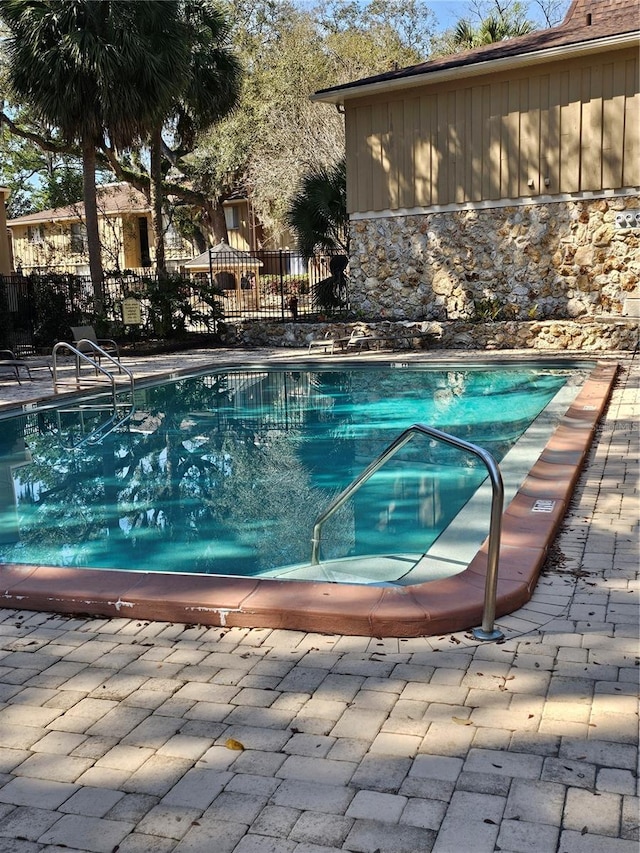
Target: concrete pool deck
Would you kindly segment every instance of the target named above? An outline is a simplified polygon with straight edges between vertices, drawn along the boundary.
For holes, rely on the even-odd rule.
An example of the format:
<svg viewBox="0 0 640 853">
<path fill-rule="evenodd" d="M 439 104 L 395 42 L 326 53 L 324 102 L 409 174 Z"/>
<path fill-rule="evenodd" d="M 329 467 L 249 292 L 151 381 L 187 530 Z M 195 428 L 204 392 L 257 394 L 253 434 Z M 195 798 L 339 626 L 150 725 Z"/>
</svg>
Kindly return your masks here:
<svg viewBox="0 0 640 853">
<path fill-rule="evenodd" d="M 110 616 L 128 614 L 131 618 L 188 622 L 225 627 L 259 627 L 387 637 L 413 637 L 471 628 L 483 623 L 488 567 L 488 541 L 462 571 L 451 577 L 406 585 L 354 584 L 244 577 L 114 571 L 35 565 L 0 565 L 0 585 L 5 605 L 25 609 Z M 528 601 L 567 506 L 616 375 L 617 363 L 600 361 L 588 377 L 502 517 L 500 563 L 494 610 L 502 618 Z M 355 360 L 322 356 L 309 360 L 308 354 L 289 351 L 246 352 L 215 350 L 216 364 L 237 365 L 239 355 L 242 364 L 261 365 L 278 363 L 334 363 Z M 137 363 L 129 357 L 125 363 L 139 380 L 149 373 L 171 375 L 197 367 L 202 353 L 196 352 L 161 359 L 147 359 Z M 425 361 L 425 353 L 379 354 L 376 360 L 398 366 Z M 444 364 L 459 364 L 459 355 L 430 352 L 426 359 Z M 504 354 L 495 354 L 493 362 L 504 361 Z M 47 382 L 48 367 L 39 365 Z M 204 357 L 210 364 L 213 354 L 205 351 Z M 26 411 L 32 404 L 22 402 Z M 369 362 L 375 354 L 364 356 Z"/>
<path fill-rule="evenodd" d="M 504 643 L 478 644 L 463 632 L 416 639 L 385 639 L 248 628 L 225 629 L 120 618 L 79 618 L 7 609 L 0 611 L 0 852 L 5 853 L 292 853 L 490 853 L 638 853 L 638 828 L 638 442 L 640 369 L 637 360 L 616 352 L 622 370 L 552 551 L 530 602 L 500 623 L 509 635 Z M 16 382 L 0 382 L 0 400 L 18 391 Z"/>
</svg>

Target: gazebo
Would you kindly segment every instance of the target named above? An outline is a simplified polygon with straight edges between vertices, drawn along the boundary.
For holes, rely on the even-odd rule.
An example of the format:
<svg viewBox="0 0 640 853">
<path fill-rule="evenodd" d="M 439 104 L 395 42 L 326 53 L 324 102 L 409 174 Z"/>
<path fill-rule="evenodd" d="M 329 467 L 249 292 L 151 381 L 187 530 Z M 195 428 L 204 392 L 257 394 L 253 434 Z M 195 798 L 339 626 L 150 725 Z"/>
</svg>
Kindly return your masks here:
<svg viewBox="0 0 640 853">
<path fill-rule="evenodd" d="M 235 249 L 225 242 L 221 242 L 188 262 L 183 266 L 191 273 L 208 275 L 211 283 L 216 285 L 225 292 L 225 298 L 236 299 L 239 304 L 252 304 L 257 308 L 258 300 L 258 284 L 259 270 L 263 266 L 263 262 L 249 253 L 241 250 Z"/>
</svg>

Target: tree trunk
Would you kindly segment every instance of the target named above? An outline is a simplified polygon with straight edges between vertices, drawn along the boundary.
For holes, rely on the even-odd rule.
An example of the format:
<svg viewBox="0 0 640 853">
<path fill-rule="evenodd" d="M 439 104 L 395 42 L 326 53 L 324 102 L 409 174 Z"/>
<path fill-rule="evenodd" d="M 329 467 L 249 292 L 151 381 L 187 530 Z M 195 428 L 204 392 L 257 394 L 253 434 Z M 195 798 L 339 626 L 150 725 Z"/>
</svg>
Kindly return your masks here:
<svg viewBox="0 0 640 853">
<path fill-rule="evenodd" d="M 151 180 L 150 184 L 152 215 L 152 227 L 154 238 L 154 246 L 156 270 L 161 277 L 166 275 L 166 268 L 164 238 L 163 211 L 163 187 L 161 166 L 162 162 L 162 149 L 161 126 L 159 126 L 152 131 L 150 142 L 151 168 Z"/>
<path fill-rule="evenodd" d="M 213 246 L 223 241 L 228 243 L 228 232 L 222 203 L 218 201 L 209 201 L 206 207 L 206 217 Z"/>
<path fill-rule="evenodd" d="M 208 245 L 208 239 L 206 234 L 203 228 L 199 224 L 195 229 L 193 233 L 193 238 L 195 242 L 196 246 L 197 254 L 201 254 L 207 251 Z"/>
<path fill-rule="evenodd" d="M 98 226 L 98 215 L 95 178 L 96 166 L 96 148 L 94 142 L 85 140 L 82 147 L 83 159 L 83 189 L 85 213 L 85 223 L 90 272 L 94 296 L 94 310 L 97 317 L 102 317 L 104 310 L 103 269 L 102 265 L 101 248 Z"/>
</svg>

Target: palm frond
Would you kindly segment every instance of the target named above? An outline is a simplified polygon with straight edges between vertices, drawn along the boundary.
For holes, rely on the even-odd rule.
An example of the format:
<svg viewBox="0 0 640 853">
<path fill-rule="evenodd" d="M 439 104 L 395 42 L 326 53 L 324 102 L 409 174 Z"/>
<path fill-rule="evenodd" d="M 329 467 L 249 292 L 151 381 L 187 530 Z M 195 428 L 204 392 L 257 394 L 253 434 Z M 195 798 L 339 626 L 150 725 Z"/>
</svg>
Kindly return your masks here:
<svg viewBox="0 0 640 853">
<path fill-rule="evenodd" d="M 338 251 L 348 252 L 348 218 L 346 200 L 346 162 L 343 158 L 332 167 L 319 166 L 314 168 L 303 177 L 287 211 L 286 221 L 297 237 L 299 250 L 305 257 L 310 258 L 319 250 L 331 252 Z"/>
</svg>

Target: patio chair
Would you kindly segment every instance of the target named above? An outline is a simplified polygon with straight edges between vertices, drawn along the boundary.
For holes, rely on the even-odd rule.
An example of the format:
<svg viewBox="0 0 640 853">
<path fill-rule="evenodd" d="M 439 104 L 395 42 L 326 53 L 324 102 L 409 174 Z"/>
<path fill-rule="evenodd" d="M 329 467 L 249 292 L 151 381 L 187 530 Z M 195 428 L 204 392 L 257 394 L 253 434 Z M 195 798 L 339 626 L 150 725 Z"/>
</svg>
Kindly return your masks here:
<svg viewBox="0 0 640 853">
<path fill-rule="evenodd" d="M 74 346 L 82 352 L 96 359 L 100 362 L 100 355 L 90 346 L 82 341 L 89 341 L 97 345 L 108 354 L 119 360 L 120 356 L 118 344 L 114 341 L 110 339 L 98 339 L 95 331 L 92 326 L 82 326 L 78 327 L 71 327 Z"/>
<path fill-rule="evenodd" d="M 29 380 L 33 381 L 29 366 L 25 361 L 16 358 L 14 352 L 8 349 L 2 349 L 0 352 L 0 370 L 6 370 L 12 373 L 14 378 L 21 384 L 20 369 L 26 371 Z"/>
</svg>

